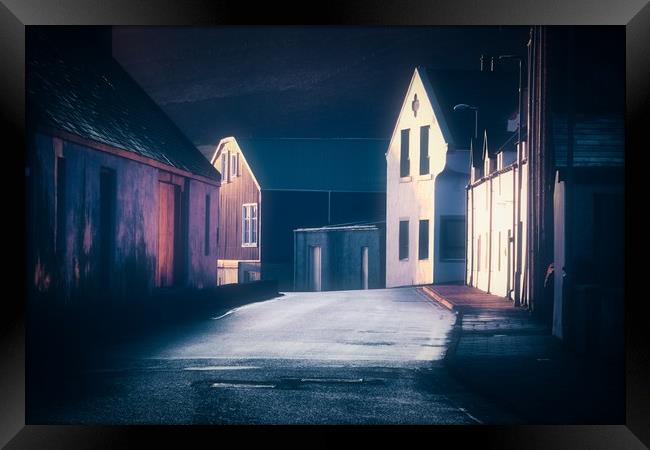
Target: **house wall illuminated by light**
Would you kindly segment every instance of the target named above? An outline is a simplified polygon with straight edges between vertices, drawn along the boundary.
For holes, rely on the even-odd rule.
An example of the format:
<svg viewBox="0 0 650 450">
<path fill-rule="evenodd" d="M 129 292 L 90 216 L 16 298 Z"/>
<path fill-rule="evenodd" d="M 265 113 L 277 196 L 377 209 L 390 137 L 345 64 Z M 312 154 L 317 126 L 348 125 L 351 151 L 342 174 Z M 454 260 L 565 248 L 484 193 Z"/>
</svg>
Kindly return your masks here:
<svg viewBox="0 0 650 450">
<path fill-rule="evenodd" d="M 386 287 L 462 281 L 464 268 L 465 190 L 469 175 L 469 150 L 456 146 L 447 123 L 446 110 L 439 101 L 424 68 L 418 67 L 414 72 L 399 114 L 386 155 L 387 173 L 386 250 Z"/>
<path fill-rule="evenodd" d="M 474 158 L 472 162 L 472 175 L 467 193 L 467 250 L 468 260 L 466 278 L 468 285 L 496 295 L 515 299 L 514 291 L 519 289 L 519 294 L 523 295 L 524 277 L 519 277 L 519 284 L 516 286 L 516 271 L 526 267 L 526 247 L 528 180 L 528 166 L 524 157 L 519 168 L 514 143 L 501 149 L 497 152 L 490 152 L 486 133 L 480 158 Z M 516 245 L 521 238 L 522 250 L 521 266 L 518 267 Z M 517 227 L 517 207 L 521 208 L 521 224 Z M 521 171 L 521 196 L 519 192 L 519 171 Z"/>
</svg>

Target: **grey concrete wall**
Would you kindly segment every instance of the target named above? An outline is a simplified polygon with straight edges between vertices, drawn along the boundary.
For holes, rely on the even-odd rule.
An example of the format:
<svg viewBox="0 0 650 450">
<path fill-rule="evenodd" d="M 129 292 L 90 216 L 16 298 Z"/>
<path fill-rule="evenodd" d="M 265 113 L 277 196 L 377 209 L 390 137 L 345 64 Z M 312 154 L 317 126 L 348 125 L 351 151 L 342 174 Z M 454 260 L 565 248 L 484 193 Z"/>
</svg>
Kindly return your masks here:
<svg viewBox="0 0 650 450">
<path fill-rule="evenodd" d="M 384 280 L 382 265 L 384 256 L 381 246 L 381 230 L 340 230 L 318 231 L 303 231 L 295 232 L 295 255 L 294 272 L 295 290 L 301 291 L 309 290 L 309 246 L 321 246 L 322 290 L 345 290 L 361 288 L 361 265 L 362 247 L 368 247 L 368 288 L 383 288 Z"/>
</svg>

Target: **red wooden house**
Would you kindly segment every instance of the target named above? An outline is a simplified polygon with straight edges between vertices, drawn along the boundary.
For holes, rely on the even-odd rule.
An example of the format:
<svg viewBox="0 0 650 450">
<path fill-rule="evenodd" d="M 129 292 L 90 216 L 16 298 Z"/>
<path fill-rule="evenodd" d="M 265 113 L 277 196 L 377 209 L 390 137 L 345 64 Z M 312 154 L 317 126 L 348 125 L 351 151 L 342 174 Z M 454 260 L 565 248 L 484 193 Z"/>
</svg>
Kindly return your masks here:
<svg viewBox="0 0 650 450">
<path fill-rule="evenodd" d="M 280 289 L 289 290 L 293 285 L 293 229 L 319 227 L 328 225 L 383 221 L 385 217 L 386 198 L 385 191 L 385 149 L 388 141 L 381 139 L 336 139 L 332 138 L 242 139 L 228 137 L 220 140 L 210 162 L 223 173 L 220 194 L 220 214 L 218 236 L 218 268 L 220 284 L 243 282 L 259 279 L 277 280 Z"/>
</svg>

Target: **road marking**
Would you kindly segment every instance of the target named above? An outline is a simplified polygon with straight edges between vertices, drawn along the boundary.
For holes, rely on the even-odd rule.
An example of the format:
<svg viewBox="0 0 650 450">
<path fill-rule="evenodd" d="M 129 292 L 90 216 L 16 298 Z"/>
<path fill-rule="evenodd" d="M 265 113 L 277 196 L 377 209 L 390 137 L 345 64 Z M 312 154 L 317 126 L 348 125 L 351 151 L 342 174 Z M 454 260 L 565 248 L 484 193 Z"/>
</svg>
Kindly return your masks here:
<svg viewBox="0 0 650 450">
<path fill-rule="evenodd" d="M 231 383 L 213 383 L 210 387 L 217 388 L 275 388 L 275 385 L 267 384 L 247 384 L 241 383 L 243 384 Z"/>
<path fill-rule="evenodd" d="M 182 370 L 189 371 L 219 371 L 238 370 L 259 369 L 259 366 L 205 366 L 201 367 L 187 367 Z"/>
<path fill-rule="evenodd" d="M 213 317 L 212 320 L 218 320 L 229 315 L 234 313 L 238 308 L 235 308 L 228 311 L 220 316 L 216 317 Z"/>
<path fill-rule="evenodd" d="M 466 415 L 477 423 L 479 424 L 483 424 L 483 422 L 468 412 L 467 411 L 465 408 L 459 407 L 458 409 Z"/>
<path fill-rule="evenodd" d="M 363 378 L 356 379 L 352 379 L 330 378 L 303 378 L 299 380 L 304 383 L 363 383 Z"/>
</svg>

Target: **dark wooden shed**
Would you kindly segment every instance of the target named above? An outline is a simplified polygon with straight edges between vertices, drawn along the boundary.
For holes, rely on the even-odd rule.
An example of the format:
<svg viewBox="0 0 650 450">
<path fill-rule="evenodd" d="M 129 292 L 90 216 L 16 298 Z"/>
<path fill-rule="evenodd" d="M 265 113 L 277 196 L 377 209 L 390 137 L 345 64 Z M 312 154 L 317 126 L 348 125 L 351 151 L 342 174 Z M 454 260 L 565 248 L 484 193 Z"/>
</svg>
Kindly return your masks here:
<svg viewBox="0 0 650 450">
<path fill-rule="evenodd" d="M 27 32 L 27 60 L 26 83 L 27 94 L 28 274 L 30 285 L 37 294 L 53 294 L 61 303 L 115 300 L 140 301 L 156 289 L 189 287 L 198 288 L 216 285 L 216 230 L 220 175 L 139 86 L 102 47 L 67 45 L 58 30 L 40 28 Z"/>
</svg>

